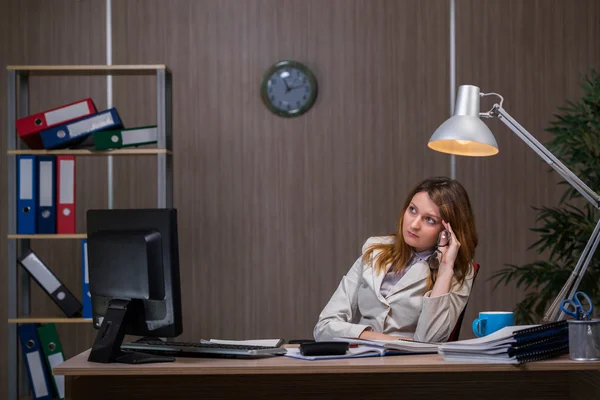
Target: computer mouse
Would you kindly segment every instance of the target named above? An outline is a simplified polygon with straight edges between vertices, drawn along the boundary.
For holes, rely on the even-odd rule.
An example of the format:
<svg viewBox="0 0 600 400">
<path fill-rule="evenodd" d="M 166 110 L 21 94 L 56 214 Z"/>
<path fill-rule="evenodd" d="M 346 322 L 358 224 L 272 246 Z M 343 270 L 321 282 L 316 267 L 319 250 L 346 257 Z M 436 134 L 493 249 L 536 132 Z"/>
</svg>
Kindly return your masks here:
<svg viewBox="0 0 600 400">
<path fill-rule="evenodd" d="M 321 341 L 323 342 L 302 343 L 300 346 L 300 351 L 302 355 L 307 356 L 315 356 L 338 355 L 345 355 L 349 348 L 349 343 L 340 341 Z"/>
</svg>

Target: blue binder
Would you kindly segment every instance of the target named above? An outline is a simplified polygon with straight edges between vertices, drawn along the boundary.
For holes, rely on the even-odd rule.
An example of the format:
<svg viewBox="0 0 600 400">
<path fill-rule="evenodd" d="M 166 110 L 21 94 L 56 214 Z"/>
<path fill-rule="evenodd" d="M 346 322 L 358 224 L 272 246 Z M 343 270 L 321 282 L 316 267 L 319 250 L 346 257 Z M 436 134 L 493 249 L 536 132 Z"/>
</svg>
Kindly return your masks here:
<svg viewBox="0 0 600 400">
<path fill-rule="evenodd" d="M 82 298 L 83 307 L 82 312 L 82 317 L 86 319 L 92 319 L 92 312 L 91 295 L 89 287 L 89 277 L 88 260 L 87 243 L 87 239 L 83 239 L 82 242 Z"/>
<path fill-rule="evenodd" d="M 91 133 L 107 129 L 123 128 L 122 122 L 116 109 L 117 108 L 113 108 L 61 125 L 40 131 L 40 135 L 45 149 L 55 149 L 71 147 L 83 142 Z"/>
<path fill-rule="evenodd" d="M 36 199 L 37 195 L 37 173 L 36 156 L 28 155 L 17 156 L 17 234 L 36 234 L 36 229 L 37 203 Z"/>
<path fill-rule="evenodd" d="M 56 156 L 37 156 L 37 175 L 38 179 L 37 192 L 38 203 L 37 212 L 37 233 L 44 234 L 56 234 Z"/>
<path fill-rule="evenodd" d="M 34 399 L 52 400 L 53 394 L 48 372 L 45 365 L 39 339 L 36 330 L 36 324 L 23 324 L 18 327 L 18 334 L 20 341 L 24 358 L 28 373 L 30 384 Z"/>
</svg>

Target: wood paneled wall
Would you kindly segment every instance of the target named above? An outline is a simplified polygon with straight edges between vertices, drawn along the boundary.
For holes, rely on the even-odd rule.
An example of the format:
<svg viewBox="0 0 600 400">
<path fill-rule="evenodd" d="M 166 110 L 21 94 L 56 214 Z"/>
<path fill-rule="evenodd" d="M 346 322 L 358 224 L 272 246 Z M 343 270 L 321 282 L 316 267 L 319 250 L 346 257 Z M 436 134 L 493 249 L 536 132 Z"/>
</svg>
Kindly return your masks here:
<svg viewBox="0 0 600 400">
<path fill-rule="evenodd" d="M 316 317 L 369 236 L 392 232 L 406 194 L 415 183 L 431 175 L 450 175 L 450 157 L 426 149 L 427 138 L 449 114 L 449 2 L 445 0 L 247 0 L 159 1 L 113 0 L 113 64 L 166 63 L 173 71 L 174 149 L 174 203 L 179 212 L 180 265 L 185 324 L 182 339 L 282 337 L 286 339 L 311 337 Z M 578 95 L 577 78 L 597 60 L 599 8 L 595 1 L 456 1 L 457 34 L 457 84 L 470 83 L 506 96 L 505 108 L 537 137 L 544 138 L 543 130 L 557 106 Z M 463 329 L 463 337 L 470 337 L 470 321 L 483 309 L 512 309 L 522 293 L 510 287 L 491 292 L 488 277 L 505 263 L 524 263 L 533 256 L 525 250 L 534 238 L 528 231 L 535 217 L 529 206 L 556 201 L 556 177 L 547 173 L 547 167 L 500 123 L 491 122 L 502 152 L 492 159 L 457 159 L 457 174 L 471 195 L 481 237 L 477 257 L 483 268 L 473 291 Z M 11 0 L 0 4 L 0 64 L 105 64 L 105 2 L 58 0 L 52 2 Z M 314 71 L 320 85 L 316 106 L 300 118 L 284 119 L 271 114 L 260 101 L 259 86 L 264 71 L 274 62 L 290 58 L 304 63 Z M 156 199 L 156 173 L 155 158 L 115 158 L 115 207 L 154 207 Z M 68 78 L 33 79 L 30 112 L 91 95 L 101 109 L 106 106 L 106 78 Z M 128 126 L 155 123 L 155 81 L 146 77 L 114 78 L 114 103 Z M 78 230 L 85 231 L 85 209 L 107 206 L 106 160 L 80 157 L 77 165 Z M 34 247 L 74 292 L 80 294 L 80 251 L 77 242 L 34 243 Z M 95 334 L 91 326 L 60 326 L 59 330 L 68 358 L 91 345 Z M 60 312 L 33 283 L 32 312 L 59 317 Z M 0 171 L 6 171 L 6 139 L 0 142 Z M 2 275 L 7 271 L 5 240 L 0 240 Z M 6 95 L 0 96 L 0 120 L 6 121 Z M 0 363 L 1 389 L 6 392 L 5 363 Z M 0 197 L 0 218 L 6 220 L 6 196 Z M 0 224 L 0 237 L 6 238 L 6 224 Z M 0 307 L 0 319 L 6 320 L 6 307 Z M 1 173 L 0 184 L 6 188 L 6 177 Z M 5 93 L 6 85 L 1 79 L 0 92 Z"/>
<path fill-rule="evenodd" d="M 426 132 L 431 132 L 448 109 L 448 73 L 441 65 L 448 65 L 447 39 L 448 9 L 445 0 L 424 4 L 416 1 L 212 1 L 171 3 L 160 1 L 114 3 L 114 63 L 165 62 L 173 69 L 175 204 L 179 211 L 181 266 L 185 321 L 183 338 L 216 337 L 310 337 L 319 312 L 360 251 L 361 246 L 368 236 L 392 232 L 407 190 L 419 180 L 433 174 L 448 174 L 448 156 L 429 152 L 424 145 Z M 263 73 L 271 64 L 282 59 L 295 59 L 312 68 L 319 82 L 319 98 L 310 113 L 295 119 L 284 119 L 269 113 L 260 100 L 259 86 Z M 117 84 L 115 104 L 134 120 L 145 108 L 141 90 Z M 127 204 L 136 204 L 149 196 L 151 184 L 140 184 L 136 191 L 127 192 Z M 136 184 L 128 168 L 118 168 L 119 188 Z M 439 28 L 431 30 L 424 20 Z"/>
</svg>

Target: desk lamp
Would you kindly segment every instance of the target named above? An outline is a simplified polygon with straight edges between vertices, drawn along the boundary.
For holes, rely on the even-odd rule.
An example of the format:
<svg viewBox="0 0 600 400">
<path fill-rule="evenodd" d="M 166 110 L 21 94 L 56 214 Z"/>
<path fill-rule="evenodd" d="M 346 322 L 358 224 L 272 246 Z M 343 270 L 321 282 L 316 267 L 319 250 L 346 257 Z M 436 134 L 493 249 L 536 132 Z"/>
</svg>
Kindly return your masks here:
<svg viewBox="0 0 600 400">
<path fill-rule="evenodd" d="M 498 153 L 498 146 L 493 134 L 480 118 L 498 118 L 532 149 L 562 177 L 596 208 L 600 210 L 600 197 L 582 181 L 524 128 L 508 114 L 506 110 L 502 108 L 503 97 L 496 93 L 481 93 L 479 87 L 470 85 L 463 85 L 458 88 L 454 115 L 443 123 L 433 134 L 428 143 L 428 147 L 436 151 L 451 154 L 466 156 L 490 156 Z M 544 315 L 542 323 L 554 322 L 563 318 L 564 314 L 560 309 L 560 304 L 563 299 L 573 297 L 600 241 L 600 220 L 599 220 L 572 273 L 563 287 Z M 480 112 L 480 97 L 497 96 L 500 101 L 494 105 L 489 112 Z"/>
</svg>

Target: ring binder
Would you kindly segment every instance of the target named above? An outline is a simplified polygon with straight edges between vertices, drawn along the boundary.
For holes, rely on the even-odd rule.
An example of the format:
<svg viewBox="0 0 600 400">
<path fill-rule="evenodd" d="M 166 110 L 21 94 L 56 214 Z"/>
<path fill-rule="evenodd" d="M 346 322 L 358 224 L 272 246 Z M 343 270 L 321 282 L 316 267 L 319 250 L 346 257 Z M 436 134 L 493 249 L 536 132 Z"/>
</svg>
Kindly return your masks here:
<svg viewBox="0 0 600 400">
<path fill-rule="evenodd" d="M 522 354 L 514 356 L 517 361 L 517 364 L 521 364 L 529 362 L 538 361 L 548 359 L 568 353 L 569 349 L 568 340 L 567 343 L 555 348 L 549 348 L 536 351 L 529 352 Z"/>
<path fill-rule="evenodd" d="M 18 261 L 31 275 L 68 317 L 80 316 L 82 305 L 68 289 L 33 251 L 28 250 Z"/>
<path fill-rule="evenodd" d="M 562 321 L 553 322 L 515 331 L 513 335 L 517 342 L 532 340 L 559 335 L 559 334 L 568 333 L 568 324 L 566 320 L 560 320 Z"/>
</svg>

